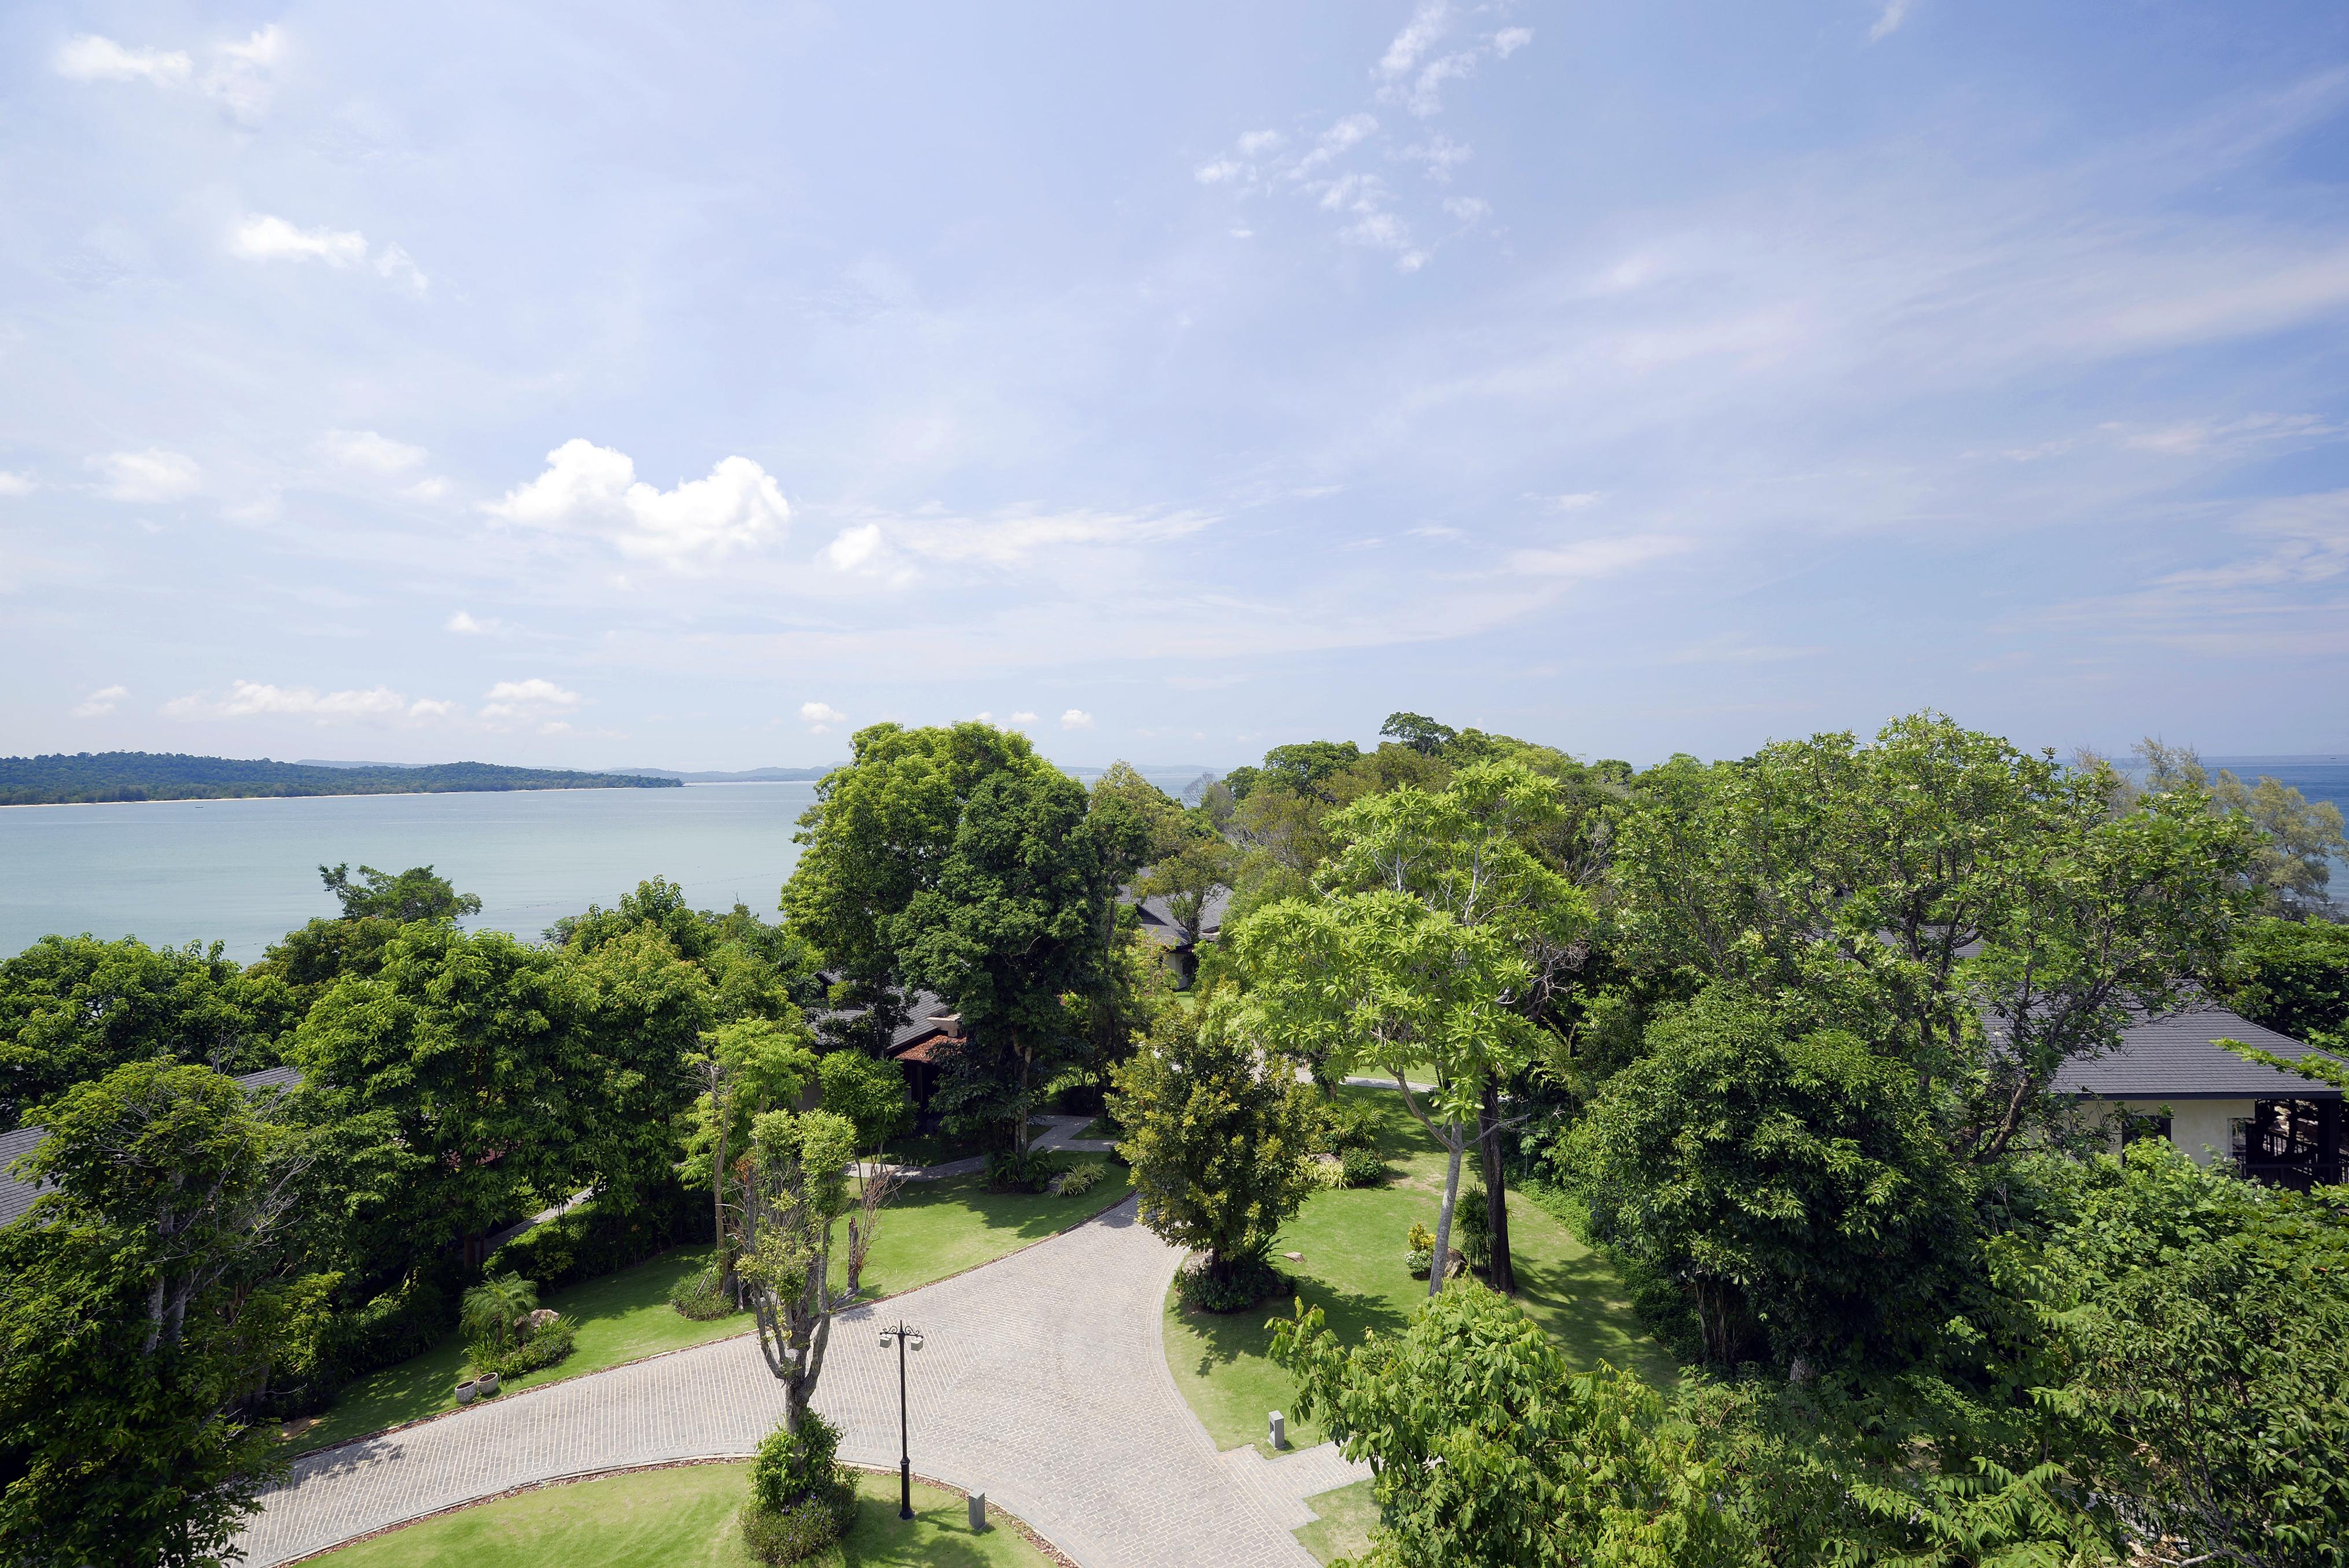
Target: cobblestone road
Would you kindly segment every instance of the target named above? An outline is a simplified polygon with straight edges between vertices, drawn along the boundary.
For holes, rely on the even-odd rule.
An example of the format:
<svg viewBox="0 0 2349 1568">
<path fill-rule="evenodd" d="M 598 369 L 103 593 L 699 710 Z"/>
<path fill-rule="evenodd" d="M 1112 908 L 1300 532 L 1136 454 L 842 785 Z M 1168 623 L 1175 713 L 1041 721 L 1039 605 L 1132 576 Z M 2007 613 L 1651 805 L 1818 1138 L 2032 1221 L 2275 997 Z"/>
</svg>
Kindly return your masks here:
<svg viewBox="0 0 2349 1568">
<path fill-rule="evenodd" d="M 815 1405 L 844 1427 L 843 1459 L 894 1468 L 898 1458 L 897 1355 L 879 1345 L 875 1329 L 901 1318 L 924 1331 L 926 1345 L 909 1361 L 912 1456 L 916 1471 L 988 1496 L 1032 1525 L 1085 1568 L 1312 1568 L 1287 1525 L 1304 1522 L 1297 1493 L 1353 1479 L 1333 1455 L 1302 1454 L 1258 1468 L 1221 1459 L 1174 1386 L 1163 1355 L 1161 1311 L 1178 1254 L 1135 1223 L 1131 1199 L 1101 1219 L 974 1272 L 836 1317 Z M 781 1394 L 751 1338 L 726 1340 L 523 1393 L 300 1460 L 288 1482 L 270 1494 L 243 1540 L 253 1568 L 264 1568 L 378 1528 L 531 1481 L 667 1459 L 748 1453 L 780 1416 Z"/>
</svg>

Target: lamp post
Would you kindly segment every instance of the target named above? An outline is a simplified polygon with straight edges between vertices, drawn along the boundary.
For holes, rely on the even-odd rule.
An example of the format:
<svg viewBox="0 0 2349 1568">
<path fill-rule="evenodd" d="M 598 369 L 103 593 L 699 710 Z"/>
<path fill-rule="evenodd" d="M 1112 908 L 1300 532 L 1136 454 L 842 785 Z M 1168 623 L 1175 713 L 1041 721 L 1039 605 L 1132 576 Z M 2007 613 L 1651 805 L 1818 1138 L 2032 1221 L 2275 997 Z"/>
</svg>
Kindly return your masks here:
<svg viewBox="0 0 2349 1568">
<path fill-rule="evenodd" d="M 916 1517 L 910 1502 L 910 1455 L 907 1433 L 906 1376 L 906 1352 L 909 1343 L 912 1349 L 918 1351 L 923 1345 L 922 1332 L 901 1322 L 897 1324 L 879 1331 L 880 1345 L 885 1349 L 894 1337 L 899 1353 L 901 1410 L 901 1520 L 911 1521 Z"/>
</svg>

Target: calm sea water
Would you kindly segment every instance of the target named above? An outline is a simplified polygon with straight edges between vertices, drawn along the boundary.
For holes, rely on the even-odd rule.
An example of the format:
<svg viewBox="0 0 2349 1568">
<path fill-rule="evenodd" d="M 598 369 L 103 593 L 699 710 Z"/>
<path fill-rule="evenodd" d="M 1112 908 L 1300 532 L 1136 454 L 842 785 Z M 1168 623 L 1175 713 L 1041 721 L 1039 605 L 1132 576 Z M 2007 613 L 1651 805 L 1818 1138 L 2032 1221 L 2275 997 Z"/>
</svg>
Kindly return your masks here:
<svg viewBox="0 0 2349 1568">
<path fill-rule="evenodd" d="M 812 783 L 694 785 L 665 790 L 590 790 L 213 801 L 0 808 L 0 954 L 13 954 L 47 932 L 135 935 L 153 944 L 223 940 L 231 956 L 250 961 L 284 932 L 338 907 L 321 886 L 316 867 L 346 861 L 392 870 L 429 863 L 460 890 L 481 895 L 484 909 L 468 926 L 502 929 L 533 939 L 561 916 L 612 902 L 656 874 L 681 884 L 696 908 L 726 909 L 737 901 L 770 915 L 800 849 L 792 840 L 797 817 L 814 798 Z"/>
<path fill-rule="evenodd" d="M 485 906 L 471 924 L 535 938 L 558 918 L 616 898 L 656 874 L 680 883 L 696 907 L 724 909 L 738 900 L 769 915 L 800 851 L 792 841 L 797 817 L 814 798 L 812 783 L 693 785 L 673 790 L 604 790 L 363 796 L 0 808 L 0 954 L 13 954 L 47 932 L 135 935 L 153 944 L 222 940 L 232 957 L 250 961 L 284 932 L 337 908 L 318 880 L 316 866 L 345 861 L 394 870 L 428 863 Z M 2209 758 L 2248 778 L 2268 774 L 2349 812 L 2349 757 Z M 2349 895 L 2349 869 L 2335 867 L 2334 896 Z M 1161 786 L 1178 791 L 1188 778 L 1152 774 Z"/>
</svg>

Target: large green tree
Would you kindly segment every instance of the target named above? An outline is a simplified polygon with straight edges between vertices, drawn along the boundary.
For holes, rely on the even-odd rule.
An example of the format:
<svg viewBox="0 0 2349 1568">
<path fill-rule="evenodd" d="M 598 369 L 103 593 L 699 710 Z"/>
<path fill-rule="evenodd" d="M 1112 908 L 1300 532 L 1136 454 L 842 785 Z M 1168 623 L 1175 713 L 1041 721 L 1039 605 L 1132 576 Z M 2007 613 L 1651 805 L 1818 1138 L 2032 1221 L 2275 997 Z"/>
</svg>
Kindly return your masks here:
<svg viewBox="0 0 2349 1568">
<path fill-rule="evenodd" d="M 233 1074 L 274 1064 L 269 1036 L 280 1019 L 284 988 L 264 977 L 248 977 L 219 947 L 150 948 L 131 937 L 107 942 L 86 935 L 46 937 L 0 963 L 0 1131 L 14 1127 L 24 1118 L 26 1106 L 128 1062 L 158 1058 L 212 1064 Z"/>
<path fill-rule="evenodd" d="M 37 1111 L 48 1137 L 19 1164 L 19 1175 L 52 1184 L 25 1219 L 0 1231 L 0 1558 L 21 1563 L 215 1563 L 274 1469 L 273 1440 L 242 1414 L 299 1319 L 313 1312 L 328 1281 L 300 1277 L 292 1237 L 306 1158 L 302 1137 L 259 1114 L 231 1080 L 202 1065 L 141 1060 L 71 1088 Z"/>
<path fill-rule="evenodd" d="M 2253 858 L 2245 875 L 2264 913 L 2301 920 L 2336 918 L 2338 911 L 2329 894 L 2331 867 L 2335 860 L 2349 860 L 2342 808 L 2329 801 L 2309 802 L 2299 789 L 2264 774 L 2248 783 L 2230 770 L 2209 771 L 2191 746 L 2172 746 L 2148 736 L 2133 750 L 2145 767 L 2147 790 L 2207 794 L 2210 811 L 2241 819 L 2258 834 Z"/>
</svg>

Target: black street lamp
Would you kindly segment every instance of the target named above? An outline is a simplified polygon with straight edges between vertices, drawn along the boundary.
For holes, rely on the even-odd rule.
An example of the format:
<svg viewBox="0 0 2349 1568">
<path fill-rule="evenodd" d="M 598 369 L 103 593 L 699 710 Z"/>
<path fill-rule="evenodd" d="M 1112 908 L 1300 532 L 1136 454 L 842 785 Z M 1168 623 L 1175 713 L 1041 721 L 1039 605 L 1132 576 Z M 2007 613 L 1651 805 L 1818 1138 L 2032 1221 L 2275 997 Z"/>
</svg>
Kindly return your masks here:
<svg viewBox="0 0 2349 1568">
<path fill-rule="evenodd" d="M 909 1343 L 912 1349 L 918 1351 L 924 1344 L 921 1331 L 901 1322 L 897 1324 L 879 1331 L 880 1344 L 885 1348 L 894 1337 L 899 1351 L 901 1410 L 901 1520 L 911 1521 L 916 1517 L 910 1502 L 910 1458 L 907 1433 L 905 1353 Z"/>
</svg>

